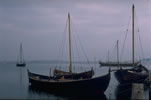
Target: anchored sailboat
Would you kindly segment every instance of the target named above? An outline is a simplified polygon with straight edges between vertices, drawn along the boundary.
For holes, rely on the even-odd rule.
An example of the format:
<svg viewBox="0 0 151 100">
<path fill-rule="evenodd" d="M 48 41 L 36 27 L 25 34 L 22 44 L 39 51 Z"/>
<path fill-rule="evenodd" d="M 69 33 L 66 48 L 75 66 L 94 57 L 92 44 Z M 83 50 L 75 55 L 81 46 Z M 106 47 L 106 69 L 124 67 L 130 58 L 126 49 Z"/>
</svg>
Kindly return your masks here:
<svg viewBox="0 0 151 100">
<path fill-rule="evenodd" d="M 139 62 L 134 62 L 134 64 L 130 62 L 119 62 L 119 52 L 118 48 L 119 44 L 118 46 L 118 39 L 117 42 L 117 46 L 116 44 L 117 48 L 117 62 L 112 62 L 108 60 L 107 62 L 99 61 L 100 67 L 107 66 L 105 67 L 113 66 L 117 67 L 122 66 L 127 67 L 136 66 L 141 62 L 137 61 Z M 109 56 L 109 55 L 108 54 L 108 56 Z"/>
<path fill-rule="evenodd" d="M 135 60 L 134 45 L 135 45 L 134 40 L 134 4 L 132 7 L 132 56 L 133 68 L 129 69 L 123 69 L 122 67 L 115 72 L 115 76 L 118 81 L 122 84 L 129 83 L 143 83 L 146 79 L 148 77 L 148 73 L 149 73 L 148 69 L 141 64 L 137 64 L 139 65 L 135 66 Z"/>
<path fill-rule="evenodd" d="M 44 89 L 52 92 L 55 91 L 63 93 L 61 92 L 67 92 L 76 93 L 78 92 L 85 93 L 89 92 L 94 93 L 104 93 L 108 86 L 110 81 L 110 68 L 107 74 L 105 75 L 93 78 L 91 78 L 94 73 L 95 72 L 91 73 L 87 72 L 83 73 L 72 73 L 72 68 L 71 47 L 69 47 L 70 55 L 70 65 L 69 72 L 63 72 L 63 74 L 60 73 L 63 71 L 61 71 L 56 75 L 52 76 L 38 75 L 40 74 L 31 73 L 28 69 L 28 77 L 31 88 L 32 87 L 39 89 Z M 69 14 L 68 13 L 68 18 L 70 18 Z M 71 45 L 71 42 L 68 44 Z M 69 33 L 70 35 L 70 30 Z M 70 36 L 68 37 L 70 38 Z M 68 40 L 70 41 L 72 40 Z"/>
<path fill-rule="evenodd" d="M 117 66 L 115 67 L 120 66 L 129 67 L 135 65 L 133 66 L 137 66 L 140 62 L 136 62 L 133 64 L 130 62 L 120 62 L 119 64 L 116 62 L 107 62 L 99 61 L 100 66 L 102 67 L 103 66 L 108 66 L 106 67 L 111 66 Z"/>
<path fill-rule="evenodd" d="M 20 43 L 20 47 L 19 51 L 20 49 L 18 59 L 16 65 L 16 66 L 20 67 L 18 66 L 22 67 L 26 66 L 26 65 L 23 55 L 22 43 Z"/>
</svg>

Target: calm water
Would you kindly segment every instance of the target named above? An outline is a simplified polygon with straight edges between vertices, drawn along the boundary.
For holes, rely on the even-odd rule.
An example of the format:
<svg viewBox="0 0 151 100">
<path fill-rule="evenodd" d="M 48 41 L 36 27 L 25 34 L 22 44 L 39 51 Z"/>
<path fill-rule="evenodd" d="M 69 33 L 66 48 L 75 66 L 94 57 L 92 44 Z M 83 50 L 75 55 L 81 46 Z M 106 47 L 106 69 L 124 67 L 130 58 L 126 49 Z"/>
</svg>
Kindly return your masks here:
<svg viewBox="0 0 151 100">
<path fill-rule="evenodd" d="M 51 75 L 53 70 L 56 66 L 56 64 L 48 63 L 27 63 L 27 66 L 22 68 L 18 67 L 15 66 L 15 63 L 1 63 L 0 66 L 0 99 L 45 99 L 62 100 L 66 100 L 72 98 L 67 96 L 48 93 L 44 91 L 39 91 L 31 89 L 30 90 L 28 80 L 27 73 L 27 69 L 28 69 L 32 72 L 33 72 L 45 75 L 49 75 L 50 73 L 50 67 L 51 69 Z M 114 72 L 112 72 L 111 75 L 111 80 L 109 86 L 106 91 L 105 94 L 105 98 L 109 100 L 110 99 L 117 99 L 126 98 L 126 99 L 130 98 L 130 89 L 128 88 L 123 90 L 119 85 L 117 81 L 114 76 Z M 94 77 L 101 76 L 99 75 L 104 75 L 109 72 L 107 67 L 101 68 L 100 68 L 98 64 L 93 64 L 87 65 L 89 64 L 84 64 L 78 65 L 80 64 L 74 64 L 73 66 L 73 70 L 76 72 L 90 70 L 92 66 L 95 71 L 95 73 Z M 144 63 L 150 70 L 151 68 L 151 61 L 144 61 Z M 62 66 L 61 68 L 67 71 L 68 69 L 67 64 L 63 64 L 60 66 Z M 147 99 L 149 98 L 148 89 L 145 89 L 145 99 Z M 74 67 L 74 66 L 78 66 L 79 67 Z M 73 95 L 76 97 L 76 94 Z M 85 67 L 80 67 L 83 66 Z M 58 68 L 59 70 L 59 67 Z"/>
</svg>

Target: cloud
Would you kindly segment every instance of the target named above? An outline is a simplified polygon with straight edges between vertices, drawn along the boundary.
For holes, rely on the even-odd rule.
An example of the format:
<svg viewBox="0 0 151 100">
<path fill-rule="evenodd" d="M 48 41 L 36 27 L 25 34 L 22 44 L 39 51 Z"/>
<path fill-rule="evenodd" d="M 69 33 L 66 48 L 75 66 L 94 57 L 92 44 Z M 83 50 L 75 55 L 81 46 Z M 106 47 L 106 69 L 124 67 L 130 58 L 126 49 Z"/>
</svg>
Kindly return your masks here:
<svg viewBox="0 0 151 100">
<path fill-rule="evenodd" d="M 23 41 L 24 47 L 25 57 L 30 60 L 31 59 L 57 59 L 59 50 L 59 46 L 60 46 L 63 34 L 64 34 L 65 26 L 67 19 L 67 15 L 70 11 L 72 24 L 76 28 L 79 34 L 85 48 L 87 48 L 88 56 L 93 59 L 94 51 L 97 59 L 101 59 L 106 56 L 105 52 L 113 46 L 113 42 L 117 40 L 117 39 L 122 41 L 124 39 L 126 28 L 127 30 L 129 20 L 131 15 L 131 7 L 133 3 L 135 3 L 136 9 L 136 13 L 141 30 L 144 35 L 142 34 L 143 39 L 146 45 L 149 40 L 149 34 L 146 34 L 151 32 L 150 27 L 149 27 L 151 23 L 149 19 L 150 19 L 151 15 L 151 4 L 149 0 L 132 0 L 134 1 L 128 0 L 123 1 L 121 0 L 115 0 L 115 2 L 108 0 L 109 1 L 103 0 L 93 0 L 95 1 L 90 0 L 84 1 L 86 0 L 61 0 L 63 1 L 55 0 L 56 1 L 48 0 L 0 0 L 0 47 L 2 51 L 0 52 L 4 57 L 0 59 L 8 60 L 6 59 L 14 60 L 18 54 L 17 49 L 18 51 L 18 44 Z M 145 45 L 144 49 L 147 49 L 146 55 L 149 56 L 149 50 L 151 50 L 151 47 Z"/>
</svg>

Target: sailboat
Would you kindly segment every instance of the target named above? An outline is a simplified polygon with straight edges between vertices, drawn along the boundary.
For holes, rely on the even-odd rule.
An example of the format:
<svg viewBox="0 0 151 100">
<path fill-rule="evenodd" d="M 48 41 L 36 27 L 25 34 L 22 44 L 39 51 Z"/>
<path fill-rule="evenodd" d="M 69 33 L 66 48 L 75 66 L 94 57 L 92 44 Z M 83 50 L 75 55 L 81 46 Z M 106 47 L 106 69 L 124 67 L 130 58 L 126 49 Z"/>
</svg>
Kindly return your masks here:
<svg viewBox="0 0 151 100">
<path fill-rule="evenodd" d="M 133 64 L 130 62 L 120 62 L 119 64 L 116 62 L 107 62 L 99 61 L 99 63 L 101 67 L 104 66 L 121 66 L 128 67 L 132 66 L 136 66 L 141 62 L 136 62 Z"/>
<path fill-rule="evenodd" d="M 20 44 L 20 48 L 19 51 L 20 49 L 18 59 L 16 65 L 16 66 L 21 67 L 25 67 L 26 65 L 23 55 L 22 44 L 21 42 Z"/>
<path fill-rule="evenodd" d="M 69 63 L 70 61 L 69 68 L 69 72 L 66 72 L 61 70 L 55 69 L 53 72 L 54 76 L 59 78 L 60 77 L 64 76 L 64 78 L 69 79 L 77 79 L 81 78 L 85 79 L 88 78 L 92 78 L 93 74 L 94 76 L 94 72 L 93 67 L 91 70 L 79 73 L 73 73 L 72 70 L 72 57 L 71 42 L 71 36 L 70 21 L 70 15 L 68 12 L 68 22 L 69 36 L 69 59 L 70 57 L 69 61 L 70 59 Z"/>
<path fill-rule="evenodd" d="M 116 78 L 119 82 L 119 83 L 124 84 L 138 83 L 142 83 L 147 79 L 149 71 L 146 67 L 141 64 L 141 63 L 136 66 L 134 66 L 135 61 L 134 52 L 134 4 L 132 7 L 132 56 L 133 68 L 129 69 L 124 69 L 121 67 L 114 73 Z"/>
<path fill-rule="evenodd" d="M 119 59 L 118 54 L 119 56 L 118 51 L 118 39 L 117 42 L 117 62 L 113 62 L 109 61 L 111 62 L 107 61 L 108 62 L 99 61 L 100 67 L 104 66 L 108 67 L 109 66 L 116 66 L 114 67 L 120 66 L 129 67 L 133 66 L 137 66 L 140 62 L 138 61 L 133 63 L 129 62 L 120 62 L 119 64 Z"/>
<path fill-rule="evenodd" d="M 86 73 L 82 74 L 84 73 L 73 74 L 72 71 L 72 61 L 71 59 L 70 61 L 70 71 L 68 72 L 62 72 L 64 73 L 59 77 L 58 77 L 55 75 L 51 76 L 47 76 L 34 73 L 33 73 L 28 70 L 28 76 L 29 82 L 31 87 L 43 89 L 45 89 L 49 91 L 52 91 L 63 92 L 61 93 L 66 92 L 77 93 L 81 92 L 84 93 L 90 92 L 95 93 L 104 93 L 108 86 L 110 81 L 110 69 L 109 67 L 108 73 L 102 76 L 92 78 L 92 77 L 87 78 L 83 77 L 86 76 Z M 69 51 L 71 54 L 71 49 L 69 46 Z M 68 17 L 70 20 L 70 17 L 68 13 Z M 69 42 L 71 41 L 69 38 Z M 71 56 L 70 54 L 70 60 L 71 58 Z M 65 73 L 66 73 L 68 74 L 66 75 Z M 70 35 L 70 30 L 69 33 Z M 70 47 L 70 42 L 69 45 Z M 70 39 L 70 36 L 69 37 Z"/>
</svg>

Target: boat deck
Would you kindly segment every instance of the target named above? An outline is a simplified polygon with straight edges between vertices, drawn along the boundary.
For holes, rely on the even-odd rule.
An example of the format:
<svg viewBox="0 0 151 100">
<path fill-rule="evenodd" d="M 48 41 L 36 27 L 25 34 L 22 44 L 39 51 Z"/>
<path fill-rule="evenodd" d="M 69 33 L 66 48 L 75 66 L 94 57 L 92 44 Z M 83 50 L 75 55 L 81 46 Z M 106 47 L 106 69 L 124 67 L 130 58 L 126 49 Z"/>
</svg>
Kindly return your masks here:
<svg viewBox="0 0 151 100">
<path fill-rule="evenodd" d="M 71 82 L 76 81 L 85 80 L 87 79 L 80 79 L 76 80 L 72 79 L 63 79 L 65 78 L 57 79 L 50 79 L 52 78 L 48 79 L 44 79 L 37 76 L 33 77 L 30 77 L 31 79 L 36 80 L 40 80 L 44 82 L 59 82 L 57 81 L 62 82 Z"/>
</svg>

